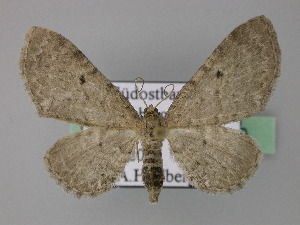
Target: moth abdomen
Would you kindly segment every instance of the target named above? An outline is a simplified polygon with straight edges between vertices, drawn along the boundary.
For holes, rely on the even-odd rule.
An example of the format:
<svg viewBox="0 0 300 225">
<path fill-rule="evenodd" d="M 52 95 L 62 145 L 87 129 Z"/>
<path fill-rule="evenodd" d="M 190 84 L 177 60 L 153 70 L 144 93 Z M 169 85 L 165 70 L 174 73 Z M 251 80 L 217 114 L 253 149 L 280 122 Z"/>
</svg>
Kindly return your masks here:
<svg viewBox="0 0 300 225">
<path fill-rule="evenodd" d="M 161 150 L 162 145 L 162 141 L 147 140 L 143 140 L 142 143 L 144 157 L 143 162 L 142 173 L 142 177 L 145 187 L 147 190 L 149 194 L 149 199 L 150 203 L 157 203 L 160 192 L 163 185 L 164 176 L 163 171 L 162 153 Z"/>
<path fill-rule="evenodd" d="M 147 189 L 159 189 L 162 187 L 163 183 L 163 179 L 161 179 L 163 174 L 163 170 L 162 167 L 158 166 L 156 167 L 143 167 L 143 174 L 145 187 L 147 187 Z"/>
</svg>

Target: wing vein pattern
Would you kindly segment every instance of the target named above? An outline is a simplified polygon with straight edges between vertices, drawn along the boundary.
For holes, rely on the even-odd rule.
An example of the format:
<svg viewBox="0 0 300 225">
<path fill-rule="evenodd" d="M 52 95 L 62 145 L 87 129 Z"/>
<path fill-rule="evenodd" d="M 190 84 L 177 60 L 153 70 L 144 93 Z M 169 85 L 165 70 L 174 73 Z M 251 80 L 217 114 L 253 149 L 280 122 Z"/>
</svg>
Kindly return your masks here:
<svg viewBox="0 0 300 225">
<path fill-rule="evenodd" d="M 170 129 L 167 135 L 167 138 L 170 144 L 171 151 L 179 165 L 183 170 L 186 177 L 195 187 L 210 193 L 215 193 L 219 192 L 223 193 L 232 192 L 242 187 L 247 180 L 255 173 L 262 157 L 262 154 L 259 150 L 255 142 L 251 137 L 226 128 L 213 125 L 207 125 L 203 127 L 195 129 Z"/>
<path fill-rule="evenodd" d="M 196 127 L 202 124 L 213 125 L 217 125 L 224 124 L 242 119 L 257 114 L 263 110 L 270 96 L 279 73 L 280 55 L 280 51 L 276 35 L 270 20 L 263 16 L 259 16 L 252 19 L 234 29 L 216 49 L 186 85 L 182 89 L 168 110 L 166 117 L 167 125 L 172 128 L 188 126 L 192 126 Z"/>
<path fill-rule="evenodd" d="M 78 48 L 67 39 L 61 35 L 53 31 L 43 28 L 37 27 L 33 27 L 28 33 L 26 37 L 26 44 L 22 51 L 20 65 L 23 77 L 25 80 L 25 85 L 38 111 L 41 116 L 53 118 L 85 126 L 118 127 L 134 127 L 138 122 L 138 115 L 125 96 L 121 94 L 117 88 L 88 60 Z"/>
<path fill-rule="evenodd" d="M 77 196 L 94 196 L 110 190 L 121 175 L 126 165 L 132 156 L 137 141 L 137 137 L 134 130 L 117 130 L 112 129 L 106 130 L 95 127 L 62 138 L 55 143 L 48 151 L 44 159 L 46 165 L 52 177 L 68 191 L 73 193 Z"/>
</svg>

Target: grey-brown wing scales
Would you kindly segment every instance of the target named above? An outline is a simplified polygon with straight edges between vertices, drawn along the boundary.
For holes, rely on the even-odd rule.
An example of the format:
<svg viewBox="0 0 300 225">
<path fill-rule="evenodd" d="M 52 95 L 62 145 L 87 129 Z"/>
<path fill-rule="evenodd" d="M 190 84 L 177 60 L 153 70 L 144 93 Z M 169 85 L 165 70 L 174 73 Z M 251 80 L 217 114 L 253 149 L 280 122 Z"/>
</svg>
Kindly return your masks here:
<svg viewBox="0 0 300 225">
<path fill-rule="evenodd" d="M 212 125 L 196 129 L 170 129 L 167 135 L 171 150 L 174 156 L 176 161 L 183 170 L 184 173 L 188 180 L 197 188 L 205 191 L 209 193 L 229 193 L 241 188 L 248 179 L 253 176 L 259 164 L 262 154 L 259 150 L 254 140 L 249 136 L 238 133 L 238 131 L 232 130 L 219 126 Z"/>
<path fill-rule="evenodd" d="M 38 27 L 34 27 L 27 33 L 26 40 L 26 44 L 22 51 L 20 66 L 26 87 L 40 115 L 86 126 L 119 127 L 134 127 L 138 120 L 138 115 L 127 99 L 121 94 L 115 86 L 98 71 L 90 61 L 82 54 L 80 50 L 67 39 L 61 35 L 48 29 Z"/>
<path fill-rule="evenodd" d="M 52 177 L 68 191 L 73 193 L 79 197 L 82 196 L 95 196 L 111 189 L 124 170 L 126 163 L 128 163 L 133 153 L 137 141 L 137 137 L 134 130 L 101 129 L 97 127 L 94 127 L 62 138 L 55 143 L 47 152 L 44 159 L 46 165 Z"/>
<path fill-rule="evenodd" d="M 170 128 L 197 126 L 200 124 L 223 124 L 251 116 L 258 113 L 263 110 L 270 96 L 279 73 L 280 51 L 277 39 L 276 34 L 270 21 L 265 16 L 261 16 L 252 19 L 234 29 L 215 50 L 198 71 L 182 89 L 168 110 L 166 117 L 167 124 Z"/>
</svg>

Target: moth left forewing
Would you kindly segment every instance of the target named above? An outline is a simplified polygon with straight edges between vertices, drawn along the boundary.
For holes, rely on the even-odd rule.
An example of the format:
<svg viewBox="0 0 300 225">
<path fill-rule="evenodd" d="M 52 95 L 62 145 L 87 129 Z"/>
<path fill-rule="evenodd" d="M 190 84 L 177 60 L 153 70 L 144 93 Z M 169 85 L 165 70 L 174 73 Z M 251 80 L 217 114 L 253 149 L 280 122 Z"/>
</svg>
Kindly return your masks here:
<svg viewBox="0 0 300 225">
<path fill-rule="evenodd" d="M 169 141 L 170 147 L 176 161 L 183 170 L 186 177 L 195 187 L 209 193 L 230 193 L 244 186 L 245 182 L 255 173 L 262 157 L 262 154 L 259 150 L 254 140 L 249 136 L 241 134 L 237 131 L 227 129 L 227 128 L 215 126 L 204 126 L 196 129 L 188 128 L 169 129 L 166 137 Z"/>
<path fill-rule="evenodd" d="M 68 122 L 90 127 L 96 126 L 105 127 L 129 127 L 134 128 L 138 123 L 138 114 L 128 100 L 120 92 L 88 59 L 72 42 L 60 34 L 45 28 L 39 27 L 33 27 L 27 32 L 25 45 L 22 51 L 20 62 L 20 67 L 25 83 L 26 88 L 40 116 L 62 120 Z"/>
<path fill-rule="evenodd" d="M 85 196 L 89 196 L 93 197 L 110 190 L 114 184 L 124 171 L 125 166 L 129 161 L 135 148 L 137 140 L 137 135 L 135 130 L 117 129 L 106 129 L 95 127 L 61 138 L 49 149 L 44 158 L 47 168 L 51 175 L 59 184 L 63 186 L 66 191 L 71 192 L 78 197 Z"/>
</svg>

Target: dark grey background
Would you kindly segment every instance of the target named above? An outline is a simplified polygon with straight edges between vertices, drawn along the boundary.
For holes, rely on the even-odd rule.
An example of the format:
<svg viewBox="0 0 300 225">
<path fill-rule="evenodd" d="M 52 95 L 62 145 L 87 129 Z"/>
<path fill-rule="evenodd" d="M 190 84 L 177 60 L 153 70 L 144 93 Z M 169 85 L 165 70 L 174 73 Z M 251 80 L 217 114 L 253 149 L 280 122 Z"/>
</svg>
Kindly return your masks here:
<svg viewBox="0 0 300 225">
<path fill-rule="evenodd" d="M 277 0 L 193 1 L 147 1 L 143 0 L 129 1 L 64 1 L 58 0 L 46 1 L 34 0 L 24 1 L 0 0 L 0 66 L 1 70 L 0 91 L 1 110 L 0 117 L 0 224 L 10 225 L 23 224 L 68 224 L 72 225 L 83 224 L 173 224 L 279 224 L 300 224 L 300 184 L 299 115 L 300 13 L 300 0 L 288 1 Z M 111 80 L 133 81 L 139 75 L 147 81 L 187 81 L 229 32 L 245 21 L 262 13 L 271 19 L 277 32 L 282 52 L 281 76 L 276 90 L 263 115 L 269 115 L 277 117 L 277 154 L 265 157 L 259 171 L 241 191 L 225 196 L 219 195 L 213 196 L 197 190 L 189 189 L 163 189 L 158 206 L 148 204 L 148 197 L 145 189 L 129 188 L 117 188 L 102 196 L 92 199 L 77 199 L 66 193 L 51 179 L 45 170 L 42 159 L 47 149 L 59 138 L 69 133 L 69 125 L 63 122 L 38 117 L 19 75 L 18 63 L 20 50 L 24 42 L 24 35 L 31 26 L 38 25 L 57 31 L 68 38 Z"/>
</svg>

